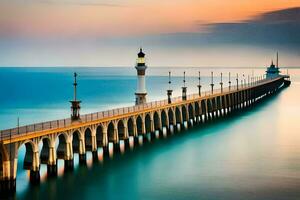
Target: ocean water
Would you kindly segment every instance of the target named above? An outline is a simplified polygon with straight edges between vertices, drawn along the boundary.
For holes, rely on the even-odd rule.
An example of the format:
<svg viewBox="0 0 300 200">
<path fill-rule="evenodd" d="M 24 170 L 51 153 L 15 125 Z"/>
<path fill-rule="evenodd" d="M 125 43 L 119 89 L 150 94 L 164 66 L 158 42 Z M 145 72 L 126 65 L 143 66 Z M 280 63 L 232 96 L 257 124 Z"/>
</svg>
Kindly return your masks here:
<svg viewBox="0 0 300 200">
<path fill-rule="evenodd" d="M 150 199 L 293 199 L 300 199 L 300 96 L 300 68 L 289 69 L 292 81 L 291 86 L 255 107 L 228 118 L 220 120 L 208 125 L 201 125 L 164 139 L 157 139 L 153 143 L 147 144 L 109 160 L 101 160 L 94 164 L 89 153 L 87 166 L 79 166 L 77 154 L 75 158 L 75 168 L 73 173 L 63 173 L 63 162 L 59 162 L 59 174 L 57 178 L 46 178 L 46 166 L 41 165 L 41 184 L 37 186 L 30 186 L 28 172 L 22 169 L 22 165 L 25 153 L 24 145 L 20 147 L 19 153 L 17 177 L 17 192 L 13 198 L 20 199 Z M 87 113 L 125 106 L 133 105 L 136 85 L 135 68 L 0 68 L 0 130 L 16 126 L 18 116 L 21 125 L 67 117 L 71 114 L 69 101 L 72 97 L 72 84 L 74 71 L 78 72 L 78 97 L 82 102 L 82 113 Z M 214 82 L 219 89 L 220 73 L 223 72 L 223 79 L 226 87 L 228 80 L 228 72 L 231 72 L 231 79 L 233 83 L 237 72 L 241 78 L 244 73 L 246 80 L 248 75 L 262 75 L 265 69 L 261 68 L 238 69 L 234 68 L 149 68 L 147 80 L 148 100 L 158 100 L 166 98 L 166 91 L 168 87 L 168 71 L 172 72 L 172 87 L 175 96 L 179 96 L 181 91 L 183 71 L 186 70 L 188 93 L 196 93 L 198 81 L 197 77 L 199 69 L 201 73 L 201 82 L 205 91 L 209 89 L 211 71 L 215 72 Z"/>
</svg>

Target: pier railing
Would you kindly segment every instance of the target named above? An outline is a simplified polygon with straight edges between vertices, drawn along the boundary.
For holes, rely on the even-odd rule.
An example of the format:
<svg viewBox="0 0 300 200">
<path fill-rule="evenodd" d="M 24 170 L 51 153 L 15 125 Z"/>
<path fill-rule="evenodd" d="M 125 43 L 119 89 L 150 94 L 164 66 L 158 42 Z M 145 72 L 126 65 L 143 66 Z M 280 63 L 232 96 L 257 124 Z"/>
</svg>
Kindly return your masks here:
<svg viewBox="0 0 300 200">
<path fill-rule="evenodd" d="M 105 111 L 98 112 L 87 114 L 81 115 L 81 123 L 85 123 L 121 115 L 133 113 L 149 109 L 157 108 L 162 107 L 168 105 L 168 101 L 166 98 L 165 100 L 161 100 L 133 106 L 113 109 Z M 28 125 L 22 126 L 15 128 L 3 130 L 0 131 L 0 140 L 9 139 L 10 137 L 14 137 L 21 134 L 25 134 L 35 132 L 60 128 L 66 128 L 72 125 L 71 118 L 66 118 L 64 119 L 56 120 L 44 122 Z M 228 92 L 235 92 L 235 91 L 249 88 L 264 84 L 272 80 L 268 79 L 264 79 L 259 81 L 258 81 L 241 85 L 238 86 L 234 85 L 230 87 L 225 87 L 221 92 L 221 89 L 214 89 L 212 95 L 211 91 L 203 91 L 200 97 L 198 93 L 194 94 L 187 95 L 187 100 L 193 100 L 202 98 L 206 98 L 211 96 Z M 172 98 L 172 103 L 176 103 L 185 102 L 182 100 L 182 96 Z"/>
</svg>

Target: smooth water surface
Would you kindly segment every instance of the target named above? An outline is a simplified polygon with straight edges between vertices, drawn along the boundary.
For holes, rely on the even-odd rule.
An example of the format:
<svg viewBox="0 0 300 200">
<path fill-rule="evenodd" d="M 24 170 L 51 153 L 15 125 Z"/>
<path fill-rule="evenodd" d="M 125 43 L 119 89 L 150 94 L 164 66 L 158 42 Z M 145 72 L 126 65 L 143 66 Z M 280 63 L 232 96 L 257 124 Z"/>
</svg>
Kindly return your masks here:
<svg viewBox="0 0 300 200">
<path fill-rule="evenodd" d="M 199 126 L 187 131 L 171 136 L 166 139 L 160 139 L 111 159 L 92 163 L 90 154 L 88 154 L 88 166 L 78 166 L 78 159 L 75 155 L 76 166 L 73 173 L 63 173 L 63 163 L 59 162 L 59 174 L 57 178 L 47 179 L 45 166 L 41 166 L 42 183 L 38 186 L 29 186 L 27 172 L 21 168 L 24 155 L 24 146 L 20 148 L 16 199 L 166 199 L 280 199 L 300 199 L 300 193 L 300 96 L 300 69 L 289 70 L 292 76 L 292 85 L 257 106 L 225 119 L 219 120 L 212 124 Z M 14 126 L 19 115 L 22 124 L 65 117 L 69 115 L 69 106 L 68 102 L 72 97 L 72 74 L 74 69 L 58 68 L 51 69 L 35 68 L 12 69 L 0 68 L 1 89 L 0 110 L 1 128 L 8 128 Z M 111 69 L 103 68 L 75 69 L 79 74 L 79 97 L 83 102 L 83 113 L 130 105 L 134 104 L 135 76 L 135 71 L 129 68 L 122 69 L 118 68 Z M 149 100 L 161 99 L 165 98 L 167 86 L 167 73 L 169 69 L 148 69 L 151 75 L 147 79 L 149 95 Z M 197 69 L 171 68 L 175 75 L 172 86 L 175 92 L 179 96 L 182 83 L 181 73 L 186 69 L 188 76 L 188 92 L 197 92 Z M 208 90 L 210 69 L 203 69 L 203 82 Z M 252 69 L 221 69 L 228 72 L 252 73 Z M 254 73 L 260 74 L 263 70 L 254 69 Z M 221 72 L 215 69 L 216 74 Z"/>
</svg>

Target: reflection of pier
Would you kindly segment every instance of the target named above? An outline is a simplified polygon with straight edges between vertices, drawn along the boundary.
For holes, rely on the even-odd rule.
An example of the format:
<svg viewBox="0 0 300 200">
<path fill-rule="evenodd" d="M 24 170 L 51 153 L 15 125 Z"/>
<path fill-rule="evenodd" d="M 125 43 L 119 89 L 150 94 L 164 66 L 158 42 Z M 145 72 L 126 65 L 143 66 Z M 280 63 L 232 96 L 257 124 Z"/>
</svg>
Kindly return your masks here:
<svg viewBox="0 0 300 200">
<path fill-rule="evenodd" d="M 174 131 L 179 131 L 181 127 L 185 126 L 190 127 L 194 124 L 201 123 L 225 116 L 236 110 L 240 110 L 253 105 L 259 100 L 269 95 L 276 93 L 281 87 L 290 83 L 287 76 L 280 76 L 270 79 L 262 79 L 238 85 L 220 89 L 201 93 L 200 88 L 198 94 L 189 95 L 185 97 L 170 98 L 165 100 L 139 104 L 135 106 L 88 114 L 79 116 L 79 120 L 72 120 L 71 118 L 36 124 L 1 131 L 0 152 L 1 166 L 1 193 L 6 192 L 13 192 L 16 188 L 16 174 L 17 168 L 18 150 L 21 145 L 25 144 L 26 151 L 23 168 L 30 170 L 30 180 L 34 183 L 39 182 L 40 178 L 39 172 L 40 164 L 47 164 L 48 175 L 53 176 L 57 176 L 57 159 L 62 159 L 65 161 L 64 168 L 67 170 L 72 170 L 74 153 L 79 153 L 80 162 L 86 162 L 86 152 L 90 150 L 93 154 L 93 159 L 98 159 L 97 149 L 102 147 L 104 156 L 109 155 L 109 143 L 113 144 L 113 152 L 117 154 L 120 150 L 120 141 L 123 140 L 125 145 L 125 150 L 129 148 L 129 140 L 131 137 L 134 141 L 134 145 L 138 145 L 138 137 L 142 136 L 145 142 L 154 138 L 157 130 L 162 136 L 163 132 L 168 134 Z M 136 93 L 137 97 L 137 101 L 145 102 L 145 95 L 140 95 Z M 39 149 L 40 142 L 42 146 L 41 152 Z"/>
</svg>

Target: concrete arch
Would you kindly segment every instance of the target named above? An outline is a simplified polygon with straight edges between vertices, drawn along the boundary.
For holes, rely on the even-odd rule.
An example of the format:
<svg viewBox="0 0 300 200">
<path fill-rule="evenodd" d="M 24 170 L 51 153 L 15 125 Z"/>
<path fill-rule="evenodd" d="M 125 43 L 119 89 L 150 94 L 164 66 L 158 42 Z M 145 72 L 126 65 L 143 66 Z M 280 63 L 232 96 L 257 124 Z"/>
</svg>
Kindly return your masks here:
<svg viewBox="0 0 300 200">
<path fill-rule="evenodd" d="M 57 150 L 57 159 L 67 159 L 69 155 L 68 156 L 67 143 L 69 143 L 69 138 L 68 138 L 69 136 L 65 133 L 61 133 L 57 135 L 58 140 L 57 138 L 58 143 Z"/>
<path fill-rule="evenodd" d="M 182 114 L 182 118 L 183 122 L 188 121 L 188 113 L 187 109 L 185 105 L 184 104 L 181 108 Z"/>
<path fill-rule="evenodd" d="M 119 120 L 117 124 L 118 135 L 120 139 L 124 140 L 125 138 L 125 124 L 123 120 Z"/>
<path fill-rule="evenodd" d="M 151 125 L 152 122 L 150 113 L 147 113 L 145 117 L 145 123 L 146 133 L 150 133 L 152 130 L 151 129 L 152 123 Z"/>
<path fill-rule="evenodd" d="M 176 120 L 175 118 L 177 118 L 173 116 L 175 116 L 174 112 L 172 108 L 169 108 L 168 111 L 168 120 L 170 124 L 175 125 L 176 123 L 175 124 Z"/>
<path fill-rule="evenodd" d="M 130 117 L 127 122 L 127 124 L 128 132 L 129 136 L 135 136 L 135 133 L 134 120 L 132 117 Z"/>
<path fill-rule="evenodd" d="M 136 122 L 137 130 L 138 135 L 143 134 L 143 119 L 141 115 L 140 115 L 136 118 Z"/>
<path fill-rule="evenodd" d="M 77 130 L 73 132 L 72 137 L 73 135 L 72 142 L 73 152 L 76 153 L 80 153 L 80 147 L 82 148 L 80 143 L 81 143 L 82 140 L 81 135 L 79 131 L 80 130 Z"/>
<path fill-rule="evenodd" d="M 89 127 L 85 129 L 84 134 L 85 150 L 88 151 L 92 151 L 92 131 Z"/>
<path fill-rule="evenodd" d="M 97 126 L 96 129 L 96 138 L 97 146 L 102 147 L 104 146 L 104 129 L 102 125 L 103 124 L 101 124 Z"/>
<path fill-rule="evenodd" d="M 225 100 L 226 103 L 225 107 L 227 108 L 231 106 L 230 101 L 230 95 L 226 95 L 225 98 L 226 102 Z"/>
<path fill-rule="evenodd" d="M 108 126 L 107 128 L 108 142 L 117 142 L 117 136 L 115 124 L 114 125 L 113 121 L 111 121 Z"/>
<path fill-rule="evenodd" d="M 181 123 L 182 123 L 182 116 L 181 111 L 179 107 L 176 107 L 175 110 L 175 114 L 176 122 Z"/>
<path fill-rule="evenodd" d="M 205 102 L 207 103 L 207 112 L 212 112 L 213 110 L 213 106 L 212 101 L 213 100 L 209 99 Z"/>
<path fill-rule="evenodd" d="M 158 112 L 154 112 L 153 118 L 154 120 L 154 129 L 156 130 L 160 130 L 161 128 L 161 123 L 160 114 Z"/>
<path fill-rule="evenodd" d="M 34 153 L 38 151 L 36 150 L 39 149 L 35 146 L 37 146 L 34 142 L 30 140 L 27 140 L 20 145 L 21 147 L 24 143 L 26 149 L 25 156 L 23 164 L 23 169 L 30 170 L 32 170 L 34 167 L 34 163 L 35 165 L 34 161 L 35 157 L 34 159 Z"/>
<path fill-rule="evenodd" d="M 222 99 L 221 98 L 223 97 L 219 96 L 217 97 L 216 98 L 216 109 L 219 109 L 217 110 L 222 109 L 222 107 L 221 103 Z"/>
<path fill-rule="evenodd" d="M 195 115 L 196 117 L 200 116 L 201 112 L 200 111 L 200 107 L 199 102 L 196 101 L 195 104 Z"/>
<path fill-rule="evenodd" d="M 212 111 L 215 111 L 217 107 L 217 105 L 216 98 L 212 98 L 211 100 L 212 104 Z"/>
<path fill-rule="evenodd" d="M 192 103 L 188 104 L 188 113 L 189 119 L 193 119 L 194 121 L 195 116 L 194 111 L 194 107 Z"/>
<path fill-rule="evenodd" d="M 50 151 L 51 141 L 49 137 L 44 137 L 42 138 L 41 138 L 40 142 L 42 142 L 42 148 L 40 152 L 40 160 L 41 164 L 48 164 L 50 159 Z"/>
<path fill-rule="evenodd" d="M 165 110 L 162 110 L 161 113 L 161 123 L 163 127 L 168 127 L 169 125 L 168 120 L 168 116 Z"/>
<path fill-rule="evenodd" d="M 201 100 L 200 105 L 201 103 L 201 114 L 206 114 L 207 110 L 206 100 Z"/>
</svg>

